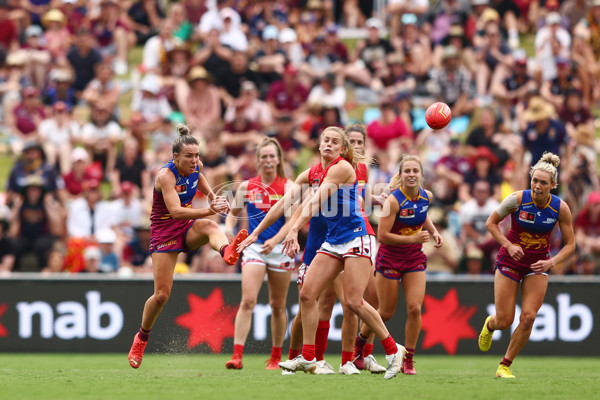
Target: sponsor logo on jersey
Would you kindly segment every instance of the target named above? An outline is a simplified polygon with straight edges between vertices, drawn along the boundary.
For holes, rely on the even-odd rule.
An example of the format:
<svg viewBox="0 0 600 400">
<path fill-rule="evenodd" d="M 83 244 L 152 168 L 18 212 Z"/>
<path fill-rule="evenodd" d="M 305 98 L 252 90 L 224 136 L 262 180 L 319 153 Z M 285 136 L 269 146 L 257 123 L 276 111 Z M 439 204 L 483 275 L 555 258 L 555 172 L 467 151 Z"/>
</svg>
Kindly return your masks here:
<svg viewBox="0 0 600 400">
<path fill-rule="evenodd" d="M 427 205 L 423 207 L 419 212 L 420 213 L 426 212 L 428 210 L 429 206 L 430 205 Z"/>
<path fill-rule="evenodd" d="M 406 209 L 401 209 L 399 213 L 398 214 L 399 218 L 410 218 L 414 217 L 415 211 L 413 208 L 404 208 Z"/>
<path fill-rule="evenodd" d="M 193 184 L 192 187 L 192 189 L 197 187 L 198 181 L 197 179 Z"/>
<path fill-rule="evenodd" d="M 186 194 L 187 192 L 187 186 L 186 184 L 182 184 L 181 185 L 177 185 L 176 184 L 175 189 L 178 194 Z"/>
<path fill-rule="evenodd" d="M 283 196 L 279 194 L 270 194 L 269 196 L 269 200 L 272 201 L 276 201 L 280 200 Z"/>
<path fill-rule="evenodd" d="M 364 229 L 361 227 L 357 227 L 359 228 L 355 228 L 353 231 L 354 233 L 359 232 L 360 232 Z"/>
<path fill-rule="evenodd" d="M 555 218 L 551 218 L 549 217 L 544 221 L 542 222 L 545 224 L 551 224 L 556 222 L 557 220 Z"/>
<path fill-rule="evenodd" d="M 536 217 L 535 213 L 531 213 L 524 211 L 520 211 L 519 216 L 519 220 L 528 223 L 534 223 L 535 221 L 535 217 Z"/>
</svg>

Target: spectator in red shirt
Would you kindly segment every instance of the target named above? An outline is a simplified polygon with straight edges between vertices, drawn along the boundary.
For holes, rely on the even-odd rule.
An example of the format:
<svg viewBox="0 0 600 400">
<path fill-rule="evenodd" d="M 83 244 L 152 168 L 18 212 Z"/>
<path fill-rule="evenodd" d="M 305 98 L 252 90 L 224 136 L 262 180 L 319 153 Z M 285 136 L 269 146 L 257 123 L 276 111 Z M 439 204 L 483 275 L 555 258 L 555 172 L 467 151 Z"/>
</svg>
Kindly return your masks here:
<svg viewBox="0 0 600 400">
<path fill-rule="evenodd" d="M 266 96 L 266 100 L 270 107 L 274 117 L 277 118 L 285 114 L 290 114 L 294 120 L 300 122 L 305 115 L 307 110 L 307 100 L 309 93 L 308 89 L 301 84 L 298 79 L 298 70 L 289 63 L 285 69 L 282 80 L 272 83 Z"/>
<path fill-rule="evenodd" d="M 600 256 L 600 191 L 593 191 L 588 194 L 587 203 L 576 218 L 574 226 L 576 242 L 581 255 L 593 254 L 597 257 Z"/>
<path fill-rule="evenodd" d="M 371 156 L 377 154 L 388 156 L 390 164 L 395 166 L 401 154 L 406 152 L 411 146 L 413 142 L 412 134 L 396 111 L 392 102 L 388 101 L 384 101 L 381 105 L 381 117 L 368 125 L 367 130 L 367 149 L 371 152 Z"/>
<path fill-rule="evenodd" d="M 39 123 L 45 119 L 46 115 L 43 107 L 40 101 L 39 92 L 35 87 L 30 86 L 22 90 L 22 101 L 13 109 L 13 122 L 12 131 L 17 139 L 13 146 L 13 150 L 19 150 L 25 141 L 35 136 Z"/>
<path fill-rule="evenodd" d="M 71 155 L 72 167 L 71 171 L 64 175 L 63 178 L 65 184 L 65 188 L 71 197 L 78 197 L 82 194 L 84 182 L 93 180 L 96 181 L 100 181 L 103 176 L 102 168 L 100 164 L 91 164 L 88 152 L 83 148 L 77 147 L 72 150 Z"/>
<path fill-rule="evenodd" d="M 7 1 L 3 0 L 4 1 L 0 1 L 0 46 L 1 46 L 8 50 L 15 50 L 19 47 L 18 40 L 18 34 L 17 27 L 14 21 L 10 20 L 10 7 Z"/>
<path fill-rule="evenodd" d="M 259 124 L 248 119 L 245 112 L 246 106 L 245 102 L 241 99 L 235 100 L 235 115 L 233 120 L 226 123 L 220 135 L 221 141 L 225 149 L 227 156 L 238 157 L 244 152 L 247 144 L 251 143 L 258 144 L 265 135 L 260 134 L 260 128 Z"/>
</svg>

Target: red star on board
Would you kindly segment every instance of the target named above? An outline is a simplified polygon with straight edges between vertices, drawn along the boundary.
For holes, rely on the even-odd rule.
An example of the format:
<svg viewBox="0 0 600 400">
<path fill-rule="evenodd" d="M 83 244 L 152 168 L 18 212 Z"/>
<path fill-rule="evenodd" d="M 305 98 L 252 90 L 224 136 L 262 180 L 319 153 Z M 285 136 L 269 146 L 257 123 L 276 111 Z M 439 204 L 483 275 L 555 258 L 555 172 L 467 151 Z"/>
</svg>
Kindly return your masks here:
<svg viewBox="0 0 600 400">
<path fill-rule="evenodd" d="M 205 299 L 190 293 L 187 297 L 190 310 L 188 313 L 178 316 L 175 320 L 176 324 L 190 331 L 187 343 L 188 348 L 193 348 L 205 342 L 214 353 L 220 353 L 224 339 L 234 336 L 234 319 L 239 306 L 231 306 L 224 303 L 222 292 L 220 288 L 217 288 Z"/>
<path fill-rule="evenodd" d="M 0 325 L 0 337 L 4 337 L 8 336 L 8 332 L 5 327 L 1 324 Z M 9 306 L 5 303 L 1 304 L 0 305 L 0 319 L 2 316 L 6 311 L 8 307 Z"/>
<path fill-rule="evenodd" d="M 422 329 L 425 333 L 423 341 L 423 349 L 427 349 L 432 347 L 437 344 L 441 344 L 449 354 L 455 354 L 460 339 L 472 339 L 477 337 L 477 332 L 469 325 L 469 320 L 477 310 L 477 306 L 461 306 L 459 303 L 456 289 L 450 289 L 443 299 L 439 300 L 427 294 L 424 300 L 424 307 L 426 311 L 422 316 Z"/>
</svg>

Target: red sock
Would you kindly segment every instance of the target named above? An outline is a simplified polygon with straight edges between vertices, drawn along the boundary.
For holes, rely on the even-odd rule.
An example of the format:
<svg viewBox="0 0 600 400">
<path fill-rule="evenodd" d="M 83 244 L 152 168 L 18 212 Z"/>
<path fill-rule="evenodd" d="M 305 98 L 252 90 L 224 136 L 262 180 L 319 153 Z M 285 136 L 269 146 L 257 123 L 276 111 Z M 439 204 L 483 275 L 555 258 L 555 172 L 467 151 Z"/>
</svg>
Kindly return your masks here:
<svg viewBox="0 0 600 400">
<path fill-rule="evenodd" d="M 395 340 L 390 335 L 385 339 L 381 341 L 382 345 L 384 348 L 386 355 L 395 354 L 399 351 L 398 350 Z"/>
<path fill-rule="evenodd" d="M 342 361 L 341 366 L 345 365 L 348 361 L 352 361 L 353 357 L 353 352 L 342 351 Z"/>
<path fill-rule="evenodd" d="M 148 341 L 150 332 L 151 332 L 151 328 L 150 330 L 146 330 L 141 327 L 138 333 L 138 338 L 142 341 Z"/>
<path fill-rule="evenodd" d="M 244 345 L 242 345 L 234 344 L 233 359 L 242 359 L 243 355 L 244 347 Z"/>
<path fill-rule="evenodd" d="M 281 358 L 282 352 L 282 348 L 280 347 L 274 347 L 274 346 L 272 347 L 271 358 L 274 359 L 280 360 Z"/>
<path fill-rule="evenodd" d="M 228 245 L 223 245 L 219 250 L 219 252 L 222 258 L 223 256 L 224 258 L 225 249 L 226 249 Z"/>
<path fill-rule="evenodd" d="M 512 363 L 512 360 L 506 359 L 508 358 L 503 358 L 503 359 L 500 364 L 507 365 L 505 366 L 510 367 Z"/>
<path fill-rule="evenodd" d="M 368 343 L 364 345 L 363 352 L 363 357 L 366 357 L 372 354 L 374 345 L 372 344 L 368 344 Z"/>
<path fill-rule="evenodd" d="M 328 334 L 330 326 L 330 321 L 323 321 L 319 320 L 315 338 L 315 354 L 317 361 L 324 360 L 324 354 L 326 350 L 327 346 Z"/>
<path fill-rule="evenodd" d="M 299 355 L 300 355 L 301 351 L 300 349 L 294 349 L 290 348 L 288 357 L 290 360 L 293 359 Z"/>
<path fill-rule="evenodd" d="M 415 352 L 415 349 L 410 348 L 406 348 L 406 352 L 405 357 L 407 360 L 412 360 Z"/>
<path fill-rule="evenodd" d="M 315 347 L 314 343 L 313 345 L 304 344 L 302 348 L 302 355 L 306 361 L 311 361 L 316 358 L 315 357 Z"/>
</svg>

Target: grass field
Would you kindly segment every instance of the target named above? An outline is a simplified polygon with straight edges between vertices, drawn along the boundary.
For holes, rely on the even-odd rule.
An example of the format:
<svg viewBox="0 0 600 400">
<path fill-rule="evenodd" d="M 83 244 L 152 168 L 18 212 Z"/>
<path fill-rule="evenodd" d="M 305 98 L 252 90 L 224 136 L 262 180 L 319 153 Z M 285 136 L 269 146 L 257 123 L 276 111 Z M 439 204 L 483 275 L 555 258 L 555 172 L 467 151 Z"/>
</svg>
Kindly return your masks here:
<svg viewBox="0 0 600 400">
<path fill-rule="evenodd" d="M 382 375 L 362 374 L 358 376 L 345 376 L 341 375 L 319 376 L 299 373 L 294 376 L 282 376 L 279 371 L 264 371 L 265 355 L 249 355 L 244 358 L 244 369 L 239 371 L 225 370 L 224 365 L 228 355 L 146 355 L 143 365 L 137 370 L 130 369 L 125 354 L 0 354 L 0 399 L 38 400 L 103 399 L 245 399 L 321 399 L 325 400 L 350 399 L 528 399 L 597 399 L 600 380 L 600 358 L 520 357 L 513 366 L 514 380 L 493 379 L 499 356 L 418 356 L 417 361 L 418 376 L 399 376 L 387 382 Z M 329 355 L 330 361 L 339 362 L 336 355 Z M 378 356 L 379 362 L 385 362 L 383 356 Z"/>
</svg>

